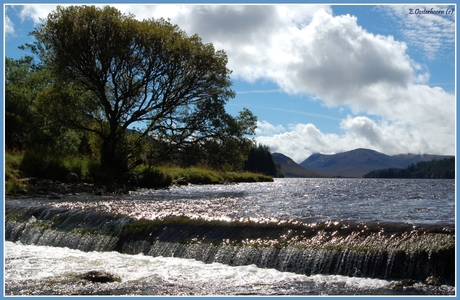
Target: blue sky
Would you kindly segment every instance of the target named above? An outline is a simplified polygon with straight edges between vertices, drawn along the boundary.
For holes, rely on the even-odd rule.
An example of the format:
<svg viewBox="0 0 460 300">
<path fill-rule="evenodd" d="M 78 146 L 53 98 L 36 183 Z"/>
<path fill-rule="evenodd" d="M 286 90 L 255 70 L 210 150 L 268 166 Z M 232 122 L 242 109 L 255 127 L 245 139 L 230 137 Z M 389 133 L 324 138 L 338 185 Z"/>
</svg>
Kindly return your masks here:
<svg viewBox="0 0 460 300">
<path fill-rule="evenodd" d="M 336 153 L 359 148 L 370 148 L 390 155 L 404 153 L 455 154 L 455 14 L 455 6 L 425 5 L 313 5 L 307 4 L 285 5 L 134 5 L 114 4 L 124 13 L 133 13 L 138 19 L 165 17 L 177 24 L 189 34 L 198 34 L 204 41 L 213 43 L 216 48 L 225 50 L 229 59 L 228 67 L 232 70 L 233 89 L 238 95 L 227 103 L 227 110 L 234 116 L 246 106 L 258 117 L 257 141 L 266 145 L 274 152 L 280 152 L 300 163 L 313 153 Z M 7 5 L 5 23 L 5 55 L 17 59 L 25 54 L 16 47 L 29 41 L 27 34 L 56 6 L 32 4 L 23 6 Z M 423 14 L 419 12 L 434 9 L 445 14 Z"/>
</svg>

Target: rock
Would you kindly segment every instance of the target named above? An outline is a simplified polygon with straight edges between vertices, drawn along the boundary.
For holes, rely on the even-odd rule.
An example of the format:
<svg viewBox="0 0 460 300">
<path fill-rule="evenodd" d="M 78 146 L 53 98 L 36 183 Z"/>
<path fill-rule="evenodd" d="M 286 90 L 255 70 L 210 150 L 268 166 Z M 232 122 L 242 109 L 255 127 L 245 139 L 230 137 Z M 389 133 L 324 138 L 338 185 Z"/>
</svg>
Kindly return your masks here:
<svg viewBox="0 0 460 300">
<path fill-rule="evenodd" d="M 428 285 L 437 286 L 441 286 L 442 284 L 441 280 L 438 277 L 434 276 L 430 276 L 425 279 L 425 284 Z"/>
<path fill-rule="evenodd" d="M 77 183 L 79 180 L 79 178 L 77 174 L 72 172 L 71 172 L 67 174 L 66 177 L 67 182 L 72 183 Z"/>
<path fill-rule="evenodd" d="M 27 178 L 23 178 L 19 180 L 21 183 L 26 184 L 36 185 L 38 180 L 37 179 L 36 177 L 29 177 Z"/>
<path fill-rule="evenodd" d="M 176 185 L 182 186 L 190 184 L 184 179 L 186 178 L 182 177 L 177 179 L 174 181 L 175 186 Z"/>
<path fill-rule="evenodd" d="M 409 279 L 404 279 L 402 280 L 393 282 L 387 286 L 391 289 L 396 290 L 402 290 L 406 287 L 408 287 L 413 285 L 416 283 L 415 280 Z"/>
<path fill-rule="evenodd" d="M 105 272 L 97 271 L 91 271 L 80 275 L 79 277 L 82 279 L 90 281 L 94 283 L 95 282 L 103 283 L 114 282 L 120 282 L 121 278 L 116 275 Z"/>
</svg>

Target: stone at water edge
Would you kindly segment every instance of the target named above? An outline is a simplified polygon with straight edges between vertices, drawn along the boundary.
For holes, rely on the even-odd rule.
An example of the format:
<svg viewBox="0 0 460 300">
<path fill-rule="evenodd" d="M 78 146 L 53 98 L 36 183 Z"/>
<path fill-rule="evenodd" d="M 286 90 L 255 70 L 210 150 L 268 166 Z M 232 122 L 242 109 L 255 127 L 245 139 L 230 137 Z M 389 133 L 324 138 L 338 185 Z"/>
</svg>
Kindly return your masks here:
<svg viewBox="0 0 460 300">
<path fill-rule="evenodd" d="M 66 177 L 67 182 L 72 183 L 77 183 L 79 180 L 79 178 L 77 174 L 72 172 L 71 172 L 67 174 Z"/>
<path fill-rule="evenodd" d="M 90 281 L 94 283 L 96 282 L 101 283 L 115 282 L 119 282 L 122 280 L 119 276 L 105 272 L 97 271 L 92 271 L 85 273 L 78 276 L 82 279 Z"/>
</svg>

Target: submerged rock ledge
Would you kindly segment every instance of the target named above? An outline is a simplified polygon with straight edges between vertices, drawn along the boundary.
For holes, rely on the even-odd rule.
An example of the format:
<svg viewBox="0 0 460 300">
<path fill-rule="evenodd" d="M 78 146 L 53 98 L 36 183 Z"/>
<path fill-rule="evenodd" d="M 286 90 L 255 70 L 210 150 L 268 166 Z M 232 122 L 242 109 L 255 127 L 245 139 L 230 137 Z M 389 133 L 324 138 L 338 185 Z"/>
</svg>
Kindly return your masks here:
<svg viewBox="0 0 460 300">
<path fill-rule="evenodd" d="M 64 247 L 86 251 L 117 251 L 128 254 L 142 254 L 156 256 L 191 258 L 209 263 L 218 262 L 234 266 L 252 264 L 263 267 L 309 275 L 314 274 L 330 274 L 400 280 L 407 279 L 422 281 L 429 277 L 436 277 L 443 283 L 455 285 L 455 240 L 453 228 L 431 227 L 415 227 L 403 224 L 375 224 L 335 222 L 323 222 L 312 224 L 305 224 L 298 222 L 260 223 L 250 221 L 240 222 L 210 221 L 176 217 L 158 220 L 137 220 L 126 216 L 87 210 L 58 208 L 46 206 L 30 206 L 10 203 L 5 204 L 5 238 L 9 241 L 31 244 Z"/>
</svg>

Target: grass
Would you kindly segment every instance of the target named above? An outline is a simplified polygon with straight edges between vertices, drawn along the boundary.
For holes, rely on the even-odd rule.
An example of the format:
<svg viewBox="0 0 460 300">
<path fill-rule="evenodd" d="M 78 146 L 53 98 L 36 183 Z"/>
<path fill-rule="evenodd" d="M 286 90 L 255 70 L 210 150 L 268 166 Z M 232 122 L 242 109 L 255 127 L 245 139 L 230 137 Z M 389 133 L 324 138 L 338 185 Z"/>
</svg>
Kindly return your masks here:
<svg viewBox="0 0 460 300">
<path fill-rule="evenodd" d="M 173 180 L 182 179 L 190 183 L 195 184 L 218 184 L 228 182 L 273 182 L 273 177 L 261 174 L 246 172 L 234 172 L 218 171 L 214 170 L 204 167 L 199 167 L 181 168 L 173 166 L 171 167 L 158 167 L 163 173 L 167 174 L 173 178 Z"/>
<path fill-rule="evenodd" d="M 21 181 L 22 178 L 31 177 L 35 177 L 39 181 L 44 180 L 65 181 L 66 175 L 70 172 L 76 173 L 82 182 L 93 183 L 98 183 L 104 181 L 99 170 L 99 163 L 87 157 L 77 156 L 62 158 L 57 158 L 47 154 L 20 152 L 5 152 L 5 190 L 6 194 L 16 194 L 27 190 L 27 183 Z M 246 172 L 233 172 L 217 171 L 201 166 L 196 167 L 182 168 L 175 166 L 162 166 L 149 168 L 146 164 L 137 167 L 134 171 L 138 176 L 137 186 L 147 188 L 165 188 L 180 182 L 184 184 L 219 184 L 229 182 L 271 182 L 274 178 L 265 175 Z"/>
<path fill-rule="evenodd" d="M 144 165 L 136 168 L 135 172 L 139 175 L 139 186 L 149 188 L 163 188 L 175 184 L 220 184 L 230 182 L 273 182 L 273 177 L 264 175 L 246 172 L 226 172 L 213 170 L 202 166 L 198 167 L 181 168 L 177 166 L 162 166 L 149 168 Z"/>
<path fill-rule="evenodd" d="M 18 193 L 26 190 L 26 184 L 25 184 L 19 180 L 23 177 L 19 170 L 23 156 L 19 153 L 5 153 L 5 192 L 12 194 Z"/>
</svg>

